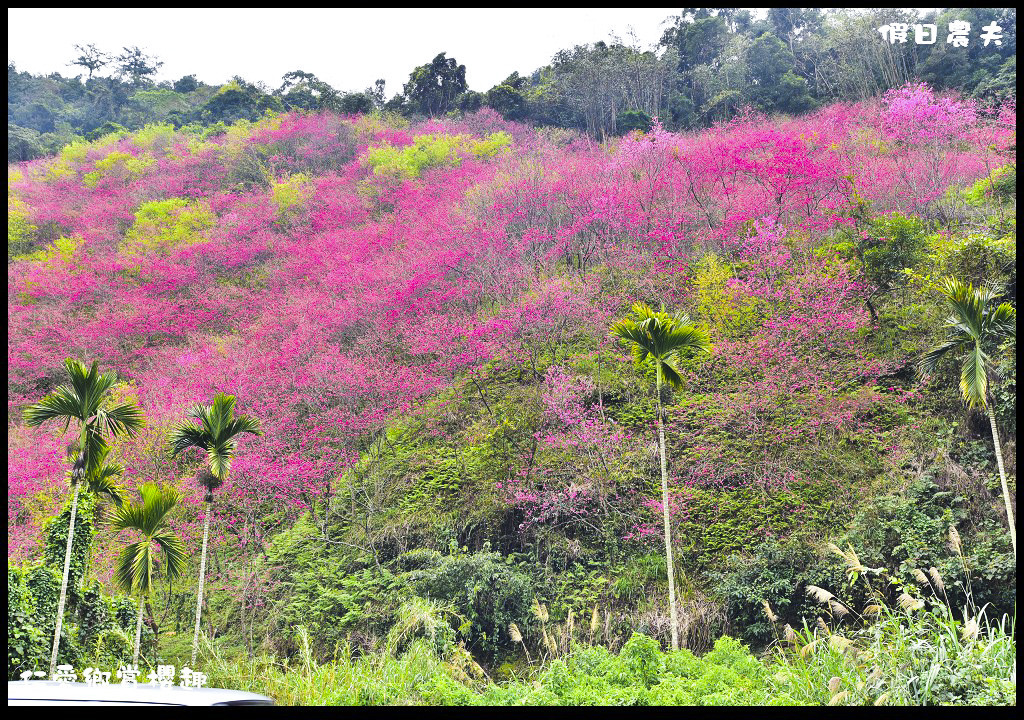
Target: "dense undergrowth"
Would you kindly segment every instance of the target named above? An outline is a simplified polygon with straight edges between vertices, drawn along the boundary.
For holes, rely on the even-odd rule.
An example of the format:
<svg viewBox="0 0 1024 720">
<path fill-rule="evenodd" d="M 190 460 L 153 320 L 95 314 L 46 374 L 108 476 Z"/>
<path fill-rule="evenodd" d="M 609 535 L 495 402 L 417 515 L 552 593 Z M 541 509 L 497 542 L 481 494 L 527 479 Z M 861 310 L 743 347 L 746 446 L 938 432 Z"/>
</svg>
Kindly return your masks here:
<svg viewBox="0 0 1024 720">
<path fill-rule="evenodd" d="M 192 403 L 229 391 L 262 424 L 263 436 L 246 438 L 212 509 L 202 664 L 216 682 L 302 703 L 727 704 L 1014 702 L 1015 571 L 987 418 L 962 406 L 954 361 L 923 386 L 915 364 L 941 337 L 945 312 L 937 282 L 946 275 L 998 288 L 999 298 L 1015 302 L 1015 116 L 909 86 L 877 102 L 832 106 L 798 119 L 748 116 L 699 134 L 637 133 L 611 145 L 503 121 L 491 112 L 414 124 L 389 116 L 282 115 L 203 138 L 161 127 L 66 147 L 58 156 L 9 169 L 9 676 L 48 660 L 68 512 L 46 525 L 65 499 L 63 436 L 25 426 L 19 412 L 60 383 L 63 357 L 93 360 L 120 373 L 117 401 L 136 400 L 146 413 L 147 429 L 114 445 L 129 484 L 151 479 L 180 489 L 187 499 L 173 526 L 197 556 L 203 516 L 199 454 L 168 457 L 166 433 Z M 653 371 L 636 367 L 607 330 L 637 300 L 686 311 L 713 339 L 711 355 L 682 358 L 683 391 L 667 395 L 670 502 L 684 650 L 663 652 L 669 633 Z M 88 502 L 77 524 L 66 661 L 108 663 L 131 652 L 132 601 L 107 595 L 118 542 Z M 145 662 L 188 658 L 196 572 L 159 587 L 146 611 Z M 991 396 L 1011 483 L 1015 481 L 1015 339 L 991 348 Z M 947 582 L 918 606 L 918 574 L 931 568 Z M 864 587 L 826 544 L 854 548 Z M 850 616 L 838 612 L 808 587 L 833 594 Z"/>
</svg>

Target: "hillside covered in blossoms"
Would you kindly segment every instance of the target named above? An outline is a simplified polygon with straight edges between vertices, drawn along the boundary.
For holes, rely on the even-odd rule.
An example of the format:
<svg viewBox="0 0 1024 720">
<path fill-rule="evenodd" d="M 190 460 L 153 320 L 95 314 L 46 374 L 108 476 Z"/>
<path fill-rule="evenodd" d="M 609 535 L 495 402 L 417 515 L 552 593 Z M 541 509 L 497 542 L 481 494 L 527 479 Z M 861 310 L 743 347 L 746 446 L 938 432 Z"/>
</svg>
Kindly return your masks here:
<svg viewBox="0 0 1024 720">
<path fill-rule="evenodd" d="M 202 133 L 160 125 L 65 146 L 57 155 L 9 166 L 8 517 L 9 594 L 22 591 L 25 617 L 8 623 L 25 648 L 9 658 L 9 676 L 48 662 L 57 592 L 68 526 L 68 452 L 76 432 L 56 422 L 30 428 L 23 410 L 67 382 L 66 357 L 118 374 L 111 402 L 136 404 L 145 418 L 141 431 L 109 441 L 126 489 L 151 481 L 182 495 L 168 525 L 187 547 L 188 570 L 174 583 L 156 582 L 145 609 L 144 661 L 189 658 L 203 522 L 210 512 L 201 657 L 219 683 L 310 703 L 285 678 L 259 685 L 285 658 L 305 662 L 308 684 L 337 688 L 333 702 L 575 702 L 614 702 L 619 690 L 640 703 L 827 703 L 932 703 L 1015 702 L 1015 676 L 976 659 L 986 638 L 1008 664 L 1016 646 L 981 622 L 1015 615 L 1015 558 L 1006 514 L 1015 486 L 1015 336 L 984 335 L 988 410 L 963 404 L 960 355 L 949 354 L 923 379 L 919 362 L 948 336 L 946 278 L 991 289 L 991 303 L 1015 305 L 1015 106 L 987 105 L 913 83 L 860 103 L 836 103 L 804 115 L 767 117 L 751 110 L 702 131 L 670 133 L 659 124 L 602 143 L 570 130 L 517 125 L 488 108 L 456 118 L 411 121 L 392 114 L 285 113 Z M 66 653 L 75 665 L 130 657 L 137 601 L 121 604 L 114 568 L 127 536 L 112 529 L 110 504 L 96 496 L 79 507 Z M 236 397 L 236 410 L 258 420 L 261 434 L 241 435 L 231 469 L 207 506 L 200 484 L 204 452 L 169 453 L 169 435 L 195 404 L 209 405 L 219 391 Z M 609 329 L 639 303 L 685 317 L 710 342 L 675 358 L 681 386 L 672 390 Z M 901 674 L 928 672 L 920 656 L 885 665 L 880 637 L 901 627 L 925 627 L 940 607 L 955 628 L 976 628 L 951 664 L 964 671 L 923 690 Z M 680 650 L 672 652 L 664 529 L 670 525 Z M 999 432 L 1010 495 L 1002 494 L 992 432 Z M 659 447 L 657 387 L 662 387 L 665 447 Z M 667 470 L 668 513 L 662 501 L 662 452 Z M 591 680 L 569 689 L 560 672 Z M 388 670 L 392 685 L 362 686 Z M 620 682 L 614 663 L 634 669 Z"/>
</svg>

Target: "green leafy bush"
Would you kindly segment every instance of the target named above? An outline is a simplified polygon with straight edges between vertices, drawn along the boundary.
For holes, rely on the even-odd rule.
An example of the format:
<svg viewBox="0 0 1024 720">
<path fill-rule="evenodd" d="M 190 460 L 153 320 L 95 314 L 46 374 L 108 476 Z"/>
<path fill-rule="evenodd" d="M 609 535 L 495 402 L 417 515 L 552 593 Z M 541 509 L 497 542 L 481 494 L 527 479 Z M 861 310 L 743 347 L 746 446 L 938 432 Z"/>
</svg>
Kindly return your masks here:
<svg viewBox="0 0 1024 720">
<path fill-rule="evenodd" d="M 443 557 L 435 566 L 409 573 L 409 577 L 418 593 L 430 598 L 452 602 L 457 612 L 468 621 L 468 647 L 492 658 L 501 650 L 512 651 L 515 647 L 508 630 L 510 624 L 515 623 L 525 635 L 534 623 L 531 606 L 535 594 L 531 578 L 497 552 L 480 552 L 471 554 L 456 554 Z"/>
<path fill-rule="evenodd" d="M 484 704 L 519 705 L 757 705 L 792 702 L 787 697 L 771 698 L 767 692 L 767 670 L 744 646 L 734 639 L 723 636 L 717 640 L 712 651 L 700 659 L 685 649 L 664 654 L 654 639 L 635 633 L 616 656 L 603 647 L 580 648 L 568 656 L 553 662 L 532 684 L 514 682 L 501 686 L 491 685 L 480 695 Z"/>
<path fill-rule="evenodd" d="M 157 254 L 166 255 L 180 247 L 194 244 L 205 240 L 205 234 L 213 227 L 215 219 L 211 210 L 203 204 L 190 201 L 184 198 L 171 198 L 144 203 L 135 213 L 135 222 L 126 235 L 123 249 L 130 254 Z"/>
<path fill-rule="evenodd" d="M 9 560 L 8 570 L 8 680 L 17 679 L 22 671 L 39 669 L 49 649 L 47 638 L 39 624 L 39 609 L 34 595 L 26 584 L 27 569 L 12 565 Z"/>
<path fill-rule="evenodd" d="M 721 568 L 713 569 L 709 573 L 715 593 L 725 600 L 730 626 L 745 641 L 756 647 L 764 647 L 777 638 L 775 626 L 766 614 L 764 605 L 767 601 L 781 620 L 798 627 L 805 621 L 813 622 L 819 611 L 803 590 L 808 585 L 827 585 L 842 581 L 842 573 L 805 544 L 794 542 L 783 543 L 769 541 L 760 545 L 751 553 L 735 553 L 729 556 Z"/>
<path fill-rule="evenodd" d="M 505 132 L 496 132 L 481 140 L 465 135 L 430 134 L 414 136 L 412 145 L 401 147 L 387 145 L 371 148 L 366 157 L 365 161 L 375 174 L 401 179 L 409 179 L 419 177 L 428 169 L 445 166 L 459 166 L 462 154 L 471 154 L 482 159 L 492 158 L 505 151 L 511 145 L 511 137 Z"/>
<path fill-rule="evenodd" d="M 862 240 L 861 256 L 865 273 L 871 282 L 882 291 L 892 290 L 905 282 L 904 268 L 912 268 L 917 266 L 923 258 L 926 245 L 926 235 L 923 223 L 919 218 L 912 216 L 905 216 L 895 212 L 888 215 L 880 215 L 871 219 L 867 231 L 867 238 Z"/>
</svg>

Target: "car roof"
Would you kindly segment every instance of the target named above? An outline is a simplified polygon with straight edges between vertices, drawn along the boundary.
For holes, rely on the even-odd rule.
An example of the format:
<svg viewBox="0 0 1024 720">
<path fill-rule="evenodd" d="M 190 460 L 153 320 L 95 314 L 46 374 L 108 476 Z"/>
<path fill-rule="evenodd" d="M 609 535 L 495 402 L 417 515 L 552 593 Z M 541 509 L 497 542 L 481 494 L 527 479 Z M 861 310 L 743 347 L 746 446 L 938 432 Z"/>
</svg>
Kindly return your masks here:
<svg viewBox="0 0 1024 720">
<path fill-rule="evenodd" d="M 153 683 L 119 683 L 91 685 L 85 683 L 38 680 L 8 681 L 8 705 L 59 704 L 63 705 L 104 703 L 109 704 L 198 705 L 274 705 L 273 699 L 266 696 L 248 692 L 217 688 L 162 687 Z"/>
</svg>

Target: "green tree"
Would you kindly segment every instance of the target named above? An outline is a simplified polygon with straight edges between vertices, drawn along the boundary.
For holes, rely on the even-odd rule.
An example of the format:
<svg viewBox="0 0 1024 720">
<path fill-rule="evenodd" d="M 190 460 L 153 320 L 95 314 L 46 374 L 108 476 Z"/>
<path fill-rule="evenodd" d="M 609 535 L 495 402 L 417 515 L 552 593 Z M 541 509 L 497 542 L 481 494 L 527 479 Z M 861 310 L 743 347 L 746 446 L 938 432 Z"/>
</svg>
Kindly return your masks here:
<svg viewBox="0 0 1024 720">
<path fill-rule="evenodd" d="M 80 66 L 88 70 L 88 79 L 92 79 L 93 73 L 109 63 L 111 58 L 108 54 L 98 50 L 94 44 L 90 44 L 84 47 L 76 44 L 74 48 L 82 54 L 77 58 L 73 60 L 70 64 Z"/>
<path fill-rule="evenodd" d="M 486 94 L 470 90 L 468 90 L 460 95 L 456 102 L 456 109 L 463 114 L 473 113 L 479 110 L 484 106 L 487 96 Z"/>
<path fill-rule="evenodd" d="M 210 516 L 212 511 L 213 491 L 223 483 L 227 477 L 237 446 L 237 436 L 242 433 L 261 434 L 258 420 L 247 415 L 232 417 L 236 400 L 234 396 L 218 392 L 211 406 L 194 405 L 188 415 L 199 422 L 185 420 L 173 428 L 169 440 L 172 456 L 190 448 L 198 448 L 206 451 L 208 466 L 199 474 L 198 481 L 205 489 L 204 499 L 207 506 L 205 515 L 194 635 L 191 662 L 194 668 L 197 656 Z"/>
<path fill-rule="evenodd" d="M 173 90 L 178 93 L 185 94 L 192 92 L 198 89 L 200 85 L 195 74 L 191 74 L 182 77 L 173 83 Z"/>
<path fill-rule="evenodd" d="M 984 349 L 997 347 L 1006 341 L 1015 338 L 1015 309 L 1006 301 L 993 308 L 988 307 L 997 294 L 992 289 L 976 287 L 954 278 L 944 278 L 940 288 L 952 312 L 945 322 L 947 337 L 945 341 L 927 353 L 921 360 L 919 365 L 922 376 L 926 379 L 933 375 L 938 361 L 948 353 L 966 353 L 962 366 L 959 386 L 962 397 L 969 409 L 986 410 L 989 420 L 1013 550 L 1016 560 L 1016 537 L 1014 520 L 993 406 L 989 397 L 989 372 L 992 367 L 991 359 Z"/>
<path fill-rule="evenodd" d="M 432 117 L 445 114 L 454 107 L 457 97 L 467 90 L 465 65 L 458 65 L 454 58 L 446 58 L 446 54 L 441 52 L 430 63 L 415 68 L 410 75 L 409 82 L 404 85 L 404 95 L 412 110 Z"/>
<path fill-rule="evenodd" d="M 688 316 L 654 311 L 644 303 L 637 303 L 632 308 L 635 318 L 626 318 L 613 324 L 609 334 L 630 344 L 631 352 L 638 366 L 648 362 L 655 364 L 657 379 L 657 403 L 663 514 L 668 579 L 672 642 L 673 651 L 679 648 L 679 631 L 676 605 L 669 510 L 668 479 L 665 443 L 662 391 L 663 378 L 671 387 L 682 389 L 682 378 L 674 366 L 684 352 L 691 351 L 710 352 L 710 339 L 706 333 L 692 325 Z"/>
<path fill-rule="evenodd" d="M 262 85 L 249 83 L 239 76 L 235 76 L 232 81 L 224 85 L 197 110 L 198 117 L 204 123 L 210 125 L 220 122 L 230 124 L 242 119 L 254 121 L 260 118 L 268 110 L 281 113 L 285 108 L 281 98 L 267 93 Z"/>
<path fill-rule="evenodd" d="M 167 517 L 180 498 L 178 492 L 172 488 L 159 489 L 154 483 L 146 483 L 139 489 L 143 502 L 120 506 L 114 516 L 110 527 L 117 533 L 127 529 L 135 530 L 143 537 L 124 548 L 118 558 L 114 574 L 116 582 L 126 593 L 139 595 L 139 604 L 133 660 L 133 664 L 137 669 L 140 650 L 144 602 L 151 595 L 156 559 L 153 543 L 164 552 L 165 573 L 169 581 L 179 577 L 186 567 L 186 551 L 183 541 L 166 528 Z"/>
<path fill-rule="evenodd" d="M 795 73 L 795 58 L 789 48 L 777 37 L 769 31 L 752 42 L 748 49 L 746 58 L 750 73 L 751 84 L 748 90 L 749 98 L 765 111 L 801 112 L 812 108 L 814 103 L 809 94 L 809 88 L 806 81 Z"/>
<path fill-rule="evenodd" d="M 151 78 L 164 63 L 153 56 L 148 55 L 136 46 L 123 48 L 123 53 L 116 58 L 119 74 L 122 78 L 130 79 L 132 85 L 136 86 L 153 83 Z"/>
<path fill-rule="evenodd" d="M 526 114 L 526 102 L 522 92 L 526 80 L 520 77 L 518 72 L 513 72 L 509 77 L 488 91 L 485 96 L 486 104 L 501 114 L 505 119 L 514 120 L 521 120 Z"/>
<path fill-rule="evenodd" d="M 71 545 L 81 481 L 86 481 L 88 488 L 119 497 L 114 489 L 113 478 L 116 472 L 103 470 L 107 449 L 103 434 L 133 436 L 144 424 L 140 409 L 134 403 L 110 404 L 110 392 L 118 380 L 114 372 L 99 374 L 96 361 L 89 370 L 82 362 L 68 358 L 64 364 L 70 381 L 25 410 L 22 418 L 31 428 L 53 419 L 63 420 L 65 433 L 74 419 L 80 424 L 77 440 L 69 448 L 69 455 L 74 458 L 70 478 L 73 491 L 72 507 L 50 667 L 51 677 L 56 670 L 57 655 L 71 559 Z"/>
<path fill-rule="evenodd" d="M 282 84 L 275 94 L 281 98 L 286 108 L 290 109 L 295 108 L 314 111 L 327 110 L 337 110 L 341 101 L 341 94 L 331 86 L 313 74 L 297 69 L 282 76 Z"/>
</svg>

